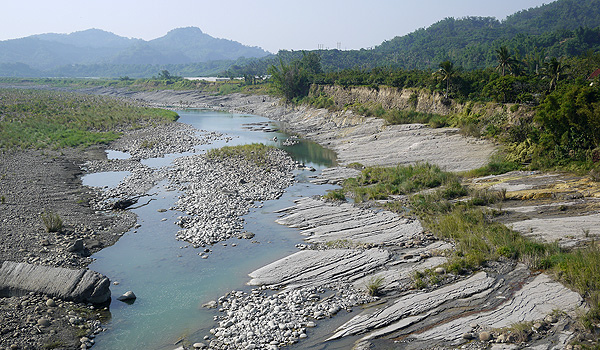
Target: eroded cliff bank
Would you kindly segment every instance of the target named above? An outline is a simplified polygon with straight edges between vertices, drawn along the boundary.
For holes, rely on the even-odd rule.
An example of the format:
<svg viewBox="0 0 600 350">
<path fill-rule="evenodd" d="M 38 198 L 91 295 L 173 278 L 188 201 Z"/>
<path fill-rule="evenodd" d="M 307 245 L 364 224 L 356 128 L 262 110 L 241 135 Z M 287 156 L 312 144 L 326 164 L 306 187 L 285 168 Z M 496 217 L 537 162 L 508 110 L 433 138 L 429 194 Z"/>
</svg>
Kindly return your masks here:
<svg viewBox="0 0 600 350">
<path fill-rule="evenodd" d="M 335 151 L 341 164 L 345 165 L 356 162 L 366 165 L 376 165 L 387 166 L 420 162 L 429 162 L 449 171 L 460 171 L 473 169 L 485 165 L 496 148 L 491 142 L 471 137 L 461 136 L 457 128 L 429 128 L 421 124 L 395 125 L 387 125 L 380 119 L 358 115 L 350 110 L 331 111 L 303 106 L 287 105 L 274 97 L 236 94 L 217 96 L 196 91 L 170 91 L 136 92 L 106 88 L 91 88 L 84 92 L 131 98 L 160 106 L 169 106 L 183 108 L 210 108 L 264 116 L 281 122 L 285 131 L 301 135 Z M 405 92 L 393 94 L 391 90 L 381 89 L 374 98 L 389 101 L 402 106 Z M 437 109 L 445 108 L 435 95 L 430 95 L 431 102 L 421 101 L 422 108 Z M 370 97 L 368 89 L 355 90 L 359 101 Z M 340 101 L 345 101 L 345 97 L 340 97 Z M 342 89 L 336 93 L 341 94 Z"/>
</svg>

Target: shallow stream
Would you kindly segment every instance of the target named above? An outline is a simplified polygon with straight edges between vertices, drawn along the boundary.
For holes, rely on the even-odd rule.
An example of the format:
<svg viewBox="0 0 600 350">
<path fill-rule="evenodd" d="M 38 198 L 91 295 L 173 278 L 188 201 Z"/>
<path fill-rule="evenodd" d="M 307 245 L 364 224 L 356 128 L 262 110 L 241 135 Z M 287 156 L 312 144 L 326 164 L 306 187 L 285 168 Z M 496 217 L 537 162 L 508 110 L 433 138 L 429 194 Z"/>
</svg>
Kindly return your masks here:
<svg viewBox="0 0 600 350">
<path fill-rule="evenodd" d="M 175 235 L 179 227 L 174 224 L 181 212 L 170 210 L 162 213 L 158 210 L 171 208 L 180 193 L 165 191 L 165 183 L 161 183 L 149 192 L 157 194 L 149 204 L 133 210 L 137 215 L 140 226 L 124 234 L 116 244 L 93 255 L 95 261 L 88 267 L 105 275 L 119 284 L 110 286 L 113 298 L 110 308 L 111 319 L 105 324 L 107 331 L 96 337 L 94 349 L 175 349 L 177 341 L 184 337 L 193 342 L 202 340 L 214 323 L 215 311 L 202 308 L 202 304 L 215 299 L 230 291 L 247 289 L 248 273 L 264 265 L 297 251 L 294 245 L 303 241 L 297 230 L 274 223 L 278 216 L 274 211 L 291 205 L 297 197 L 324 193 L 333 186 L 309 184 L 309 177 L 336 163 L 334 153 L 311 142 L 303 141 L 291 146 L 283 146 L 284 142 L 290 136 L 272 130 L 268 119 L 260 117 L 198 110 L 179 111 L 180 122 L 187 123 L 201 130 L 218 131 L 234 138 L 228 142 L 222 141 L 200 147 L 198 152 L 210 148 L 259 142 L 283 148 L 296 160 L 315 168 L 316 172 L 305 170 L 296 172 L 298 182 L 287 190 L 280 199 L 267 202 L 244 217 L 246 223 L 244 230 L 256 234 L 252 240 L 235 239 L 210 247 L 209 259 L 202 259 L 199 254 L 204 248 L 195 249 L 185 242 L 177 241 Z M 120 172 L 97 175 L 91 174 L 83 178 L 84 184 L 92 186 L 112 186 L 127 174 Z M 160 158 L 145 160 L 144 164 L 155 167 L 168 166 L 172 160 L 183 154 L 174 154 Z M 116 300 L 116 297 L 129 290 L 133 290 L 138 298 L 130 305 Z M 108 156 L 123 158 L 126 154 L 111 152 Z"/>
</svg>

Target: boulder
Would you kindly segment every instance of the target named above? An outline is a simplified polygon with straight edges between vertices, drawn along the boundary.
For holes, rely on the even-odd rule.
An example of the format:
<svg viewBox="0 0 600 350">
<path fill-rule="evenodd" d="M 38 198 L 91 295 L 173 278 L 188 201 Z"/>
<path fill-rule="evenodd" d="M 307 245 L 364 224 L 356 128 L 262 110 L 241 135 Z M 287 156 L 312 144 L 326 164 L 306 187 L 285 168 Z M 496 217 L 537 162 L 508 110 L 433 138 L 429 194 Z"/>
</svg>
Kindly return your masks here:
<svg viewBox="0 0 600 350">
<path fill-rule="evenodd" d="M 117 298 L 117 300 L 122 301 L 132 301 L 136 299 L 137 298 L 135 294 L 131 291 L 127 291 L 127 292 Z"/>
<path fill-rule="evenodd" d="M 109 279 L 105 276 L 96 272 L 84 269 L 76 270 L 5 261 L 0 268 L 0 296 L 20 296 L 32 292 L 44 294 L 50 297 L 70 301 L 97 304 L 107 302 L 110 298 Z"/>
<path fill-rule="evenodd" d="M 67 247 L 67 251 L 72 252 L 80 252 L 84 250 L 84 244 L 83 240 L 79 239 L 76 240 L 69 245 Z"/>
</svg>

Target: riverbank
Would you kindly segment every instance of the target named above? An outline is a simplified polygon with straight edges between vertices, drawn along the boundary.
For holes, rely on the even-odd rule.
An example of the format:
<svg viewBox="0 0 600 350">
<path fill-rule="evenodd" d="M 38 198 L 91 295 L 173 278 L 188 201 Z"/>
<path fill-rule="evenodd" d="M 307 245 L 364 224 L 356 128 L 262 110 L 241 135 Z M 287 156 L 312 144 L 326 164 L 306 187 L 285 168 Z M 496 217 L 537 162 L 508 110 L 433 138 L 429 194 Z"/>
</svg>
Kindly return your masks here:
<svg viewBox="0 0 600 350">
<path fill-rule="evenodd" d="M 337 205 L 325 202 L 308 202 L 301 200 L 296 208 L 290 208 L 280 223 L 301 228 L 316 251 L 298 253 L 251 273 L 251 284 L 284 290 L 273 297 L 288 300 L 290 292 L 302 292 L 316 284 L 330 287 L 322 292 L 338 293 L 350 289 L 354 295 L 365 295 L 367 284 L 380 281 L 384 298 L 373 308 L 369 308 L 337 330 L 331 340 L 357 335 L 357 348 L 384 348 L 391 345 L 402 348 L 436 348 L 466 344 L 470 348 L 487 348 L 490 343 L 513 343 L 507 348 L 517 348 L 523 333 L 516 332 L 520 325 L 532 324 L 533 334 L 526 337 L 532 345 L 548 348 L 562 348 L 577 337 L 576 316 L 587 307 L 581 297 L 545 275 L 532 274 L 526 267 L 507 262 L 492 265 L 470 278 L 444 273 L 439 277 L 444 282 L 424 291 L 414 291 L 414 273 L 436 266 L 444 261 L 436 241 L 421 237 L 415 238 L 415 232 L 400 230 L 394 237 L 380 231 L 373 235 L 365 233 L 376 214 L 356 214 L 353 207 L 339 210 Z M 349 112 L 334 113 L 306 108 L 289 108 L 256 96 L 229 96 L 218 100 L 214 108 L 258 113 L 284 122 L 288 129 L 336 149 L 343 165 L 358 161 L 365 165 L 389 165 L 428 161 L 449 170 L 469 170 L 484 164 L 494 147 L 484 141 L 464 138 L 451 129 L 431 130 L 419 126 L 385 127 L 377 120 L 352 116 Z M 226 348 L 232 344 L 242 348 L 274 348 L 295 343 L 309 325 L 318 325 L 320 317 L 333 317 L 334 313 L 320 313 L 316 316 L 310 310 L 328 309 L 328 303 L 284 302 L 288 304 L 258 315 L 229 305 L 248 301 L 244 294 L 230 293 L 218 304 L 223 312 L 209 345 L 214 348 Z M 281 323 L 282 339 L 275 336 L 260 338 L 268 328 L 261 328 L 261 318 L 291 317 L 296 309 L 307 309 L 296 323 Z M 238 336 L 241 319 L 256 325 L 241 332 L 255 336 Z M 351 267 L 364 259 L 372 263 L 368 272 Z M 386 258 L 375 260 L 369 247 L 377 247 Z M 460 155 L 465 148 L 473 157 Z M 382 147 L 375 147 L 380 136 Z M 337 266 L 350 266 L 339 271 Z M 252 292 L 260 295 L 260 287 Z M 379 233 L 386 239 L 377 240 Z M 395 146 L 402 150 L 396 154 Z M 417 229 L 417 236 L 424 233 Z"/>
<path fill-rule="evenodd" d="M 364 117 L 356 114 L 349 110 L 331 112 L 325 109 L 316 109 L 308 107 L 282 104 L 279 99 L 269 96 L 245 95 L 237 93 L 229 95 L 216 95 L 193 91 L 169 91 L 139 92 L 106 88 L 88 88 L 81 91 L 87 93 L 129 98 L 161 107 L 170 106 L 185 108 L 208 108 L 233 112 L 255 114 L 279 121 L 284 131 L 298 134 L 336 152 L 340 165 L 346 165 L 356 162 L 366 165 L 376 165 L 387 166 L 427 162 L 435 164 L 448 171 L 462 171 L 477 168 L 486 164 L 490 156 L 495 150 L 495 146 L 488 141 L 460 135 L 457 128 L 444 128 L 432 129 L 420 124 L 400 125 L 386 125 L 382 119 Z"/>
<path fill-rule="evenodd" d="M 95 196 L 94 191 L 81 185 L 80 177 L 82 173 L 80 167 L 87 160 L 105 157 L 103 149 L 95 146 L 83 152 L 73 149 L 64 149 L 60 151 L 4 151 L 0 156 L 1 181 L 0 190 L 3 200 L 0 206 L 0 231 L 2 235 L 0 242 L 0 261 L 11 261 L 58 267 L 83 268 L 90 263 L 90 255 L 104 247 L 114 244 L 122 233 L 135 224 L 135 217 L 126 212 L 105 213 L 97 212 L 87 203 Z M 84 304 L 63 301 L 33 294 L 0 299 L 0 347 L 14 349 L 38 349 L 47 346 L 55 346 L 73 349 L 80 348 L 82 338 L 92 339 L 101 329 L 99 320 L 104 312 Z M 47 233 L 40 215 L 46 210 L 50 210 L 63 220 L 64 228 L 58 233 Z"/>
<path fill-rule="evenodd" d="M 300 199 L 296 206 L 283 211 L 280 223 L 302 229 L 308 240 L 305 250 L 252 272 L 252 284 L 260 286 L 250 293 L 232 292 L 210 304 L 222 309 L 215 316 L 219 322 L 207 336 L 206 343 L 214 348 L 262 348 L 274 348 L 295 343 L 306 344 L 307 330 L 344 310 L 373 301 L 367 294 L 367 286 L 379 281 L 379 301 L 334 332 L 332 340 L 351 336 L 362 347 L 436 348 L 466 343 L 469 348 L 485 348 L 490 345 L 485 335 L 500 343 L 511 339 L 511 324 L 537 323 L 535 344 L 549 348 L 565 346 L 575 335 L 573 327 L 576 310 L 586 307 L 581 297 L 543 275 L 538 275 L 512 263 L 498 263 L 469 278 L 444 273 L 444 283 L 422 291 L 413 291 L 413 277 L 416 272 L 437 266 L 446 260 L 443 251 L 452 247 L 434 238 L 416 222 L 387 212 L 313 199 Z M 454 129 L 429 129 L 418 125 L 389 127 L 374 119 L 355 116 L 350 112 L 335 112 L 285 106 L 268 97 L 235 95 L 225 96 L 203 96 L 195 92 L 124 93 L 112 90 L 89 92 L 123 95 L 157 105 L 173 105 L 191 107 L 207 107 L 264 115 L 284 122 L 288 130 L 307 136 L 337 151 L 342 164 L 387 165 L 427 161 L 453 171 L 473 169 L 485 163 L 493 148 L 488 142 L 460 136 Z M 198 246 L 211 242 L 202 238 L 194 242 Z M 258 312 L 258 307 L 247 309 L 246 305 L 264 306 L 264 312 Z M 338 181 L 345 176 L 337 175 L 330 181 Z M 270 288 L 283 291 L 270 293 Z M 197 161 L 190 161 L 191 170 Z M 555 308 L 565 312 L 555 314 Z M 152 174 L 141 178 L 154 178 Z"/>
<path fill-rule="evenodd" d="M 64 148 L 59 150 L 15 150 L 3 151 L 0 155 L 1 182 L 0 229 L 2 236 L 0 243 L 0 262 L 6 261 L 23 262 L 38 265 L 76 269 L 84 268 L 92 262 L 91 255 L 101 249 L 112 245 L 136 223 L 136 216 L 126 210 L 107 210 L 106 203 L 144 192 L 155 182 L 147 168 L 139 165 L 139 159 L 185 150 L 190 151 L 195 146 L 215 139 L 215 134 L 201 140 L 195 136 L 195 132 L 183 124 L 173 123 L 136 130 L 125 135 L 115 146 L 132 152 L 137 158 L 138 164 L 121 162 L 107 159 L 104 146 L 96 146 L 83 149 Z M 80 349 L 83 343 L 92 346 L 94 336 L 103 330 L 99 321 L 105 316 L 105 307 L 97 309 L 91 305 L 63 301 L 31 293 L 24 296 L 14 296 L 0 299 L 0 347 L 15 349 L 34 349 L 56 347 L 70 349 Z M 94 171 L 119 168 L 145 175 L 131 178 L 127 191 L 103 191 L 82 185 L 81 180 L 84 170 Z M 48 232 L 42 220 L 42 213 L 50 212 L 62 219 L 62 228 L 57 232 Z"/>
</svg>

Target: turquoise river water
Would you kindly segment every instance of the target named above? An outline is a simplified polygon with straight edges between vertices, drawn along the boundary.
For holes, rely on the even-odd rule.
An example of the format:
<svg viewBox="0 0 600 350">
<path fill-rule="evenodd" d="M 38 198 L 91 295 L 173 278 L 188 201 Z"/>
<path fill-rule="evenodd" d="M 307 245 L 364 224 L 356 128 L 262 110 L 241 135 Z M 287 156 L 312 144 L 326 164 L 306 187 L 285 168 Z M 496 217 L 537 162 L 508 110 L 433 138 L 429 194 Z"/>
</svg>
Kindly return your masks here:
<svg viewBox="0 0 600 350">
<path fill-rule="evenodd" d="M 265 202 L 262 208 L 254 209 L 244 217 L 246 222 L 245 230 L 256 234 L 253 240 L 261 243 L 235 239 L 213 246 L 208 259 L 202 259 L 198 254 L 201 250 L 190 247 L 184 248 L 188 243 L 175 240 L 175 234 L 179 227 L 173 223 L 183 213 L 170 210 L 163 213 L 157 211 L 162 208 L 170 208 L 177 199 L 179 192 L 165 191 L 163 182 L 149 192 L 158 193 L 148 205 L 132 210 L 137 214 L 140 227 L 124 234 L 116 244 L 93 255 L 95 261 L 88 267 L 105 275 L 120 284 L 110 286 L 113 298 L 110 308 L 110 318 L 105 324 L 107 330 L 96 337 L 95 350 L 144 349 L 174 349 L 177 341 L 183 337 L 193 342 L 200 341 L 214 325 L 215 310 L 203 309 L 201 305 L 232 290 L 247 290 L 248 272 L 297 251 L 294 245 L 303 241 L 297 230 L 274 223 L 278 216 L 274 211 L 292 205 L 295 198 L 324 193 L 333 186 L 309 184 L 308 177 L 316 172 L 296 171 L 298 183 L 286 190 L 285 194 L 278 200 Z M 276 132 L 253 131 L 245 128 L 245 124 L 269 122 L 263 117 L 197 110 L 179 111 L 181 121 L 202 130 L 222 132 L 235 138 L 227 143 L 221 141 L 198 149 L 203 150 L 213 147 L 259 142 L 283 148 L 295 159 L 313 167 L 318 171 L 335 163 L 335 154 L 311 142 L 303 141 L 293 146 L 281 146 L 288 135 Z M 115 172 L 85 175 L 83 183 L 92 186 L 114 186 L 127 172 Z M 150 166 L 166 166 L 180 154 L 143 161 Z M 116 297 L 131 289 L 137 296 L 137 300 L 131 305 L 116 300 Z M 127 157 L 121 152 L 112 152 L 113 157 Z M 275 135 L 279 141 L 272 141 Z"/>
</svg>

